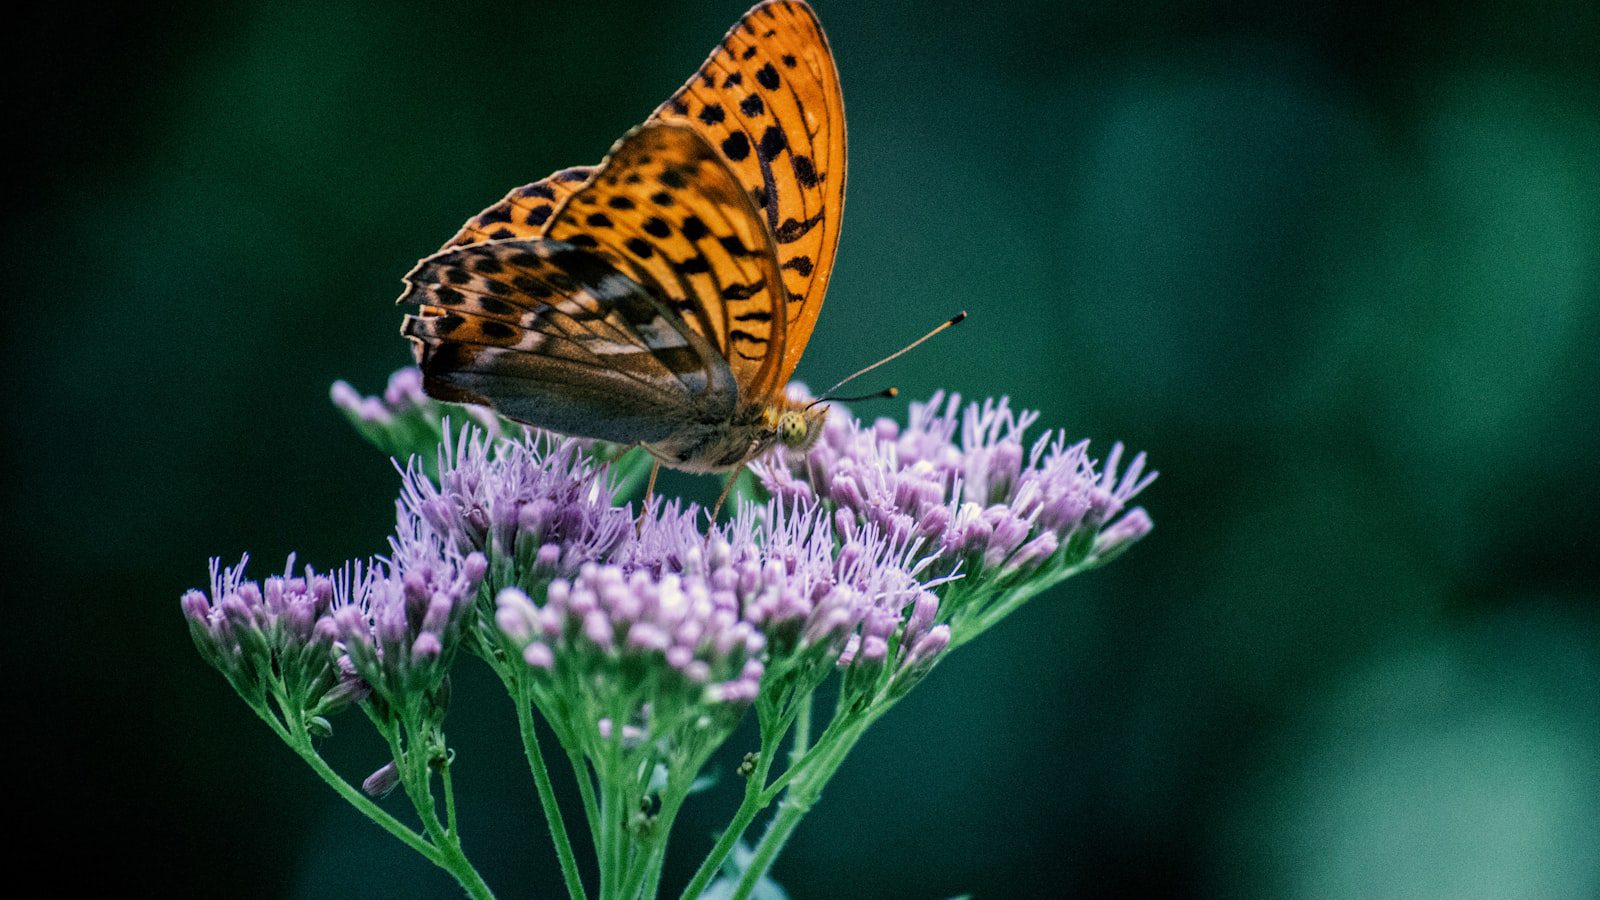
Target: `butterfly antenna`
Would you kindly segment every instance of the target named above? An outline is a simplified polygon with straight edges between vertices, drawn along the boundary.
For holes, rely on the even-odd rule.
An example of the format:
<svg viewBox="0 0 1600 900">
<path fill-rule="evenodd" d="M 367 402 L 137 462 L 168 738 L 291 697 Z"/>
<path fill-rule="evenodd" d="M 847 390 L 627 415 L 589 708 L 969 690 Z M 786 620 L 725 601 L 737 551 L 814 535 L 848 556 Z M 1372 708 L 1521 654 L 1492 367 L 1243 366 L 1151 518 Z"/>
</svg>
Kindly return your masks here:
<svg viewBox="0 0 1600 900">
<path fill-rule="evenodd" d="M 896 387 L 890 387 L 885 389 L 873 392 L 868 394 L 849 397 L 826 397 L 828 401 L 849 402 L 855 402 L 876 399 L 892 399 L 898 396 L 900 390 Z"/>
<path fill-rule="evenodd" d="M 892 354 L 850 375 L 837 383 L 810 405 L 836 399 L 843 401 L 874 398 L 880 396 L 894 397 L 898 392 L 896 388 L 891 388 L 883 392 L 877 392 L 858 398 L 835 398 L 833 392 L 859 377 L 903 355 L 945 330 L 963 321 L 967 316 L 967 312 L 963 311 L 936 327 L 926 334 Z"/>
</svg>

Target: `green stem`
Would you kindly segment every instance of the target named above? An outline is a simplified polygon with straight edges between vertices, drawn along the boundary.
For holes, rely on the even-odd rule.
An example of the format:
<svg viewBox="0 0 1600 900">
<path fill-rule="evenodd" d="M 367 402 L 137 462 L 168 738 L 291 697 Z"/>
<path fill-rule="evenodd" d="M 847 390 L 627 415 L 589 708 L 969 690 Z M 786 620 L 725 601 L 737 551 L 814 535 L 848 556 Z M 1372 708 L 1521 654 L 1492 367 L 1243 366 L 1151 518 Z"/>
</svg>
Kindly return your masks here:
<svg viewBox="0 0 1600 900">
<path fill-rule="evenodd" d="M 1094 567 L 1092 562 L 1084 561 L 1066 567 L 1048 577 L 1035 579 L 1006 593 L 996 604 L 982 611 L 968 621 L 957 625 L 953 623 L 951 650 L 971 641 L 1008 616 L 1027 601 L 1070 577 Z"/>
<path fill-rule="evenodd" d="M 336 773 L 318 754 L 302 728 L 292 731 L 268 710 L 252 705 L 256 712 L 289 747 L 327 784 L 353 807 L 405 845 L 435 865 L 450 873 L 470 896 L 484 900 L 493 900 L 493 893 L 477 872 L 459 851 L 435 846 L 376 805 L 371 799 Z"/>
<path fill-rule="evenodd" d="M 624 770 L 625 756 L 623 749 L 623 723 L 626 721 L 619 704 L 610 710 L 611 736 L 606 742 L 605 764 L 600 793 L 602 815 L 601 836 L 601 897 L 607 900 L 621 900 L 622 886 L 627 881 L 627 860 L 629 797 L 625 787 L 630 781 L 628 773 Z"/>
<path fill-rule="evenodd" d="M 724 861 L 758 814 L 770 803 L 763 788 L 771 760 L 771 754 L 763 751 L 758 760 L 756 768 L 747 781 L 744 797 L 734 816 L 696 872 L 682 895 L 683 900 L 692 900 L 699 897 L 720 869 Z"/>
<path fill-rule="evenodd" d="M 789 782 L 789 788 L 779 806 L 779 810 L 761 839 L 733 894 L 732 900 L 746 900 L 781 852 L 791 835 L 819 797 L 823 789 L 867 728 L 888 708 L 884 705 L 863 715 L 856 721 L 819 741 L 797 767 L 793 766 L 766 793 L 770 798 L 782 782 Z"/>
<path fill-rule="evenodd" d="M 588 764 L 578 750 L 568 750 L 569 761 L 577 781 L 585 812 L 585 816 L 591 833 L 591 839 L 598 853 L 601 844 L 599 831 L 600 813 L 594 789 L 593 778 Z"/>
<path fill-rule="evenodd" d="M 797 765 L 804 756 L 809 747 L 814 695 L 809 693 L 800 702 L 795 721 L 793 742 L 789 760 L 789 764 L 791 768 Z"/>
<path fill-rule="evenodd" d="M 447 832 L 452 843 L 459 845 L 459 830 L 456 812 L 450 763 L 446 761 L 441 768 L 441 778 L 446 810 L 446 820 Z"/>
<path fill-rule="evenodd" d="M 537 736 L 530 693 L 525 678 L 515 674 L 510 685 L 516 705 L 523 744 L 535 782 L 538 795 L 552 838 L 569 895 L 574 900 L 584 900 L 586 896 L 575 858 Z"/>
<path fill-rule="evenodd" d="M 309 744 L 299 745 L 286 735 L 280 735 L 299 756 L 337 793 L 354 807 L 407 846 L 436 865 L 447 868 L 438 849 L 377 805 L 357 788 L 350 784 L 333 771 Z"/>
</svg>

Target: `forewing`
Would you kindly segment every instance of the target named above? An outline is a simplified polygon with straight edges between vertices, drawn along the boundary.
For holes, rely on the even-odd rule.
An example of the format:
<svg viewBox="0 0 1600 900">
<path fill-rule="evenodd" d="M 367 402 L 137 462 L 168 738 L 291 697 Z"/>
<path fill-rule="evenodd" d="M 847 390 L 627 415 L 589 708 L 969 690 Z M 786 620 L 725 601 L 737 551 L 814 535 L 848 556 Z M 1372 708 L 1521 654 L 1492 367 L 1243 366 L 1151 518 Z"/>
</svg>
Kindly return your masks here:
<svg viewBox="0 0 1600 900">
<path fill-rule="evenodd" d="M 559 171 L 539 181 L 513 189 L 501 200 L 467 221 L 459 232 L 445 244 L 444 248 L 491 240 L 541 238 L 557 206 L 586 182 L 594 174 L 594 167 L 574 167 Z"/>
<path fill-rule="evenodd" d="M 754 6 L 733 28 L 692 79 L 655 112 L 652 120 L 684 124 L 699 131 L 723 154 L 763 215 L 776 243 L 775 251 L 788 292 L 785 356 L 776 383 L 786 383 L 802 355 L 822 306 L 838 244 L 846 177 L 846 137 L 843 101 L 833 55 L 815 14 L 803 0 L 778 0 Z"/>
<path fill-rule="evenodd" d="M 718 152 L 691 128 L 667 123 L 646 123 L 619 140 L 592 179 L 560 206 L 547 229 L 547 237 L 588 249 L 637 282 L 723 355 L 746 401 L 770 399 L 779 384 L 785 344 L 784 290 L 769 233 L 744 188 Z"/>
<path fill-rule="evenodd" d="M 549 430 L 621 443 L 660 441 L 692 418 L 731 416 L 738 390 L 720 353 L 640 285 L 591 252 L 558 240 L 493 240 L 448 249 L 424 260 L 406 277 L 408 289 L 399 302 L 421 306 L 419 313 L 405 317 L 401 332 L 412 339 L 428 393 L 440 399 L 488 405 L 512 419 Z"/>
</svg>

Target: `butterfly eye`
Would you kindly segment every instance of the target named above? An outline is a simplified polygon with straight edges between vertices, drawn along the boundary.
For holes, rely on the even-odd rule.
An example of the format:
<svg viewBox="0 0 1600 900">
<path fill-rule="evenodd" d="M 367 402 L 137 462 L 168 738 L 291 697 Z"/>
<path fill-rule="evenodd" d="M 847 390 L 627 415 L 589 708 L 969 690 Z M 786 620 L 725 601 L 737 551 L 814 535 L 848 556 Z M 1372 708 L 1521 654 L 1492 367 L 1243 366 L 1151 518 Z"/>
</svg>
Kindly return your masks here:
<svg viewBox="0 0 1600 900">
<path fill-rule="evenodd" d="M 804 416 L 800 412 L 790 411 L 784 413 L 779 420 L 778 427 L 779 438 L 785 445 L 791 448 L 802 448 L 807 442 L 808 424 Z"/>
</svg>

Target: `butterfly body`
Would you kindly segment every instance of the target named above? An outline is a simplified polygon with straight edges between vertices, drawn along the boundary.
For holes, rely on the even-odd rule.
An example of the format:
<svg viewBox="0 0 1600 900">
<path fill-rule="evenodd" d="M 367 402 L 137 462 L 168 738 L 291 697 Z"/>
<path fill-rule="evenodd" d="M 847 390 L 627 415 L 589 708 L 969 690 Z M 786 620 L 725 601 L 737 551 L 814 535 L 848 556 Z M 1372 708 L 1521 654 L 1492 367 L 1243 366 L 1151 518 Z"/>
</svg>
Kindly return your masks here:
<svg viewBox="0 0 1600 900">
<path fill-rule="evenodd" d="M 567 169 L 518 189 L 472 219 L 444 248 L 412 269 L 400 302 L 420 307 L 401 327 L 412 340 L 428 393 L 439 399 L 490 406 L 513 420 L 561 433 L 645 447 L 661 464 L 695 473 L 732 470 L 778 443 L 803 450 L 817 439 L 825 409 L 791 402 L 784 389 L 816 324 L 836 250 L 845 176 L 843 107 L 831 52 L 811 9 L 801 0 L 767 0 L 742 17 L 703 66 L 650 120 L 620 139 L 599 167 Z"/>
<path fill-rule="evenodd" d="M 785 403 L 781 405 L 746 406 L 728 420 L 696 422 L 680 429 L 667 439 L 642 444 L 650 454 L 667 466 L 694 473 L 709 473 L 727 471 L 781 443 L 798 451 L 807 451 L 820 435 L 827 408 L 820 406 L 806 408 Z"/>
</svg>

